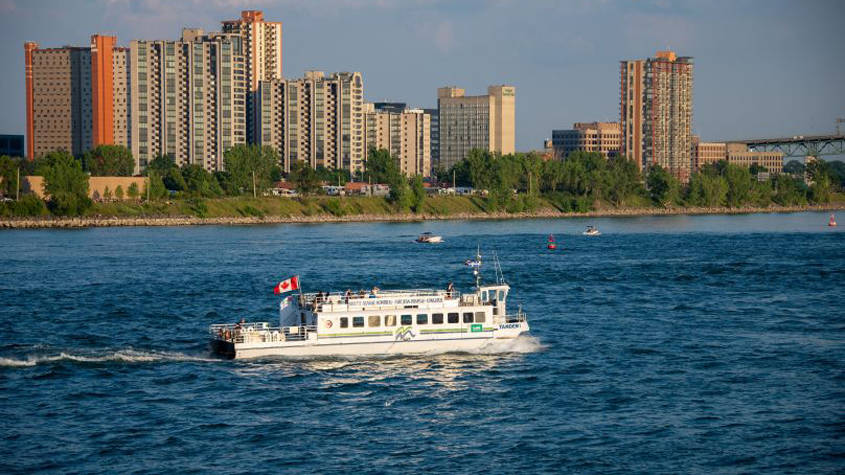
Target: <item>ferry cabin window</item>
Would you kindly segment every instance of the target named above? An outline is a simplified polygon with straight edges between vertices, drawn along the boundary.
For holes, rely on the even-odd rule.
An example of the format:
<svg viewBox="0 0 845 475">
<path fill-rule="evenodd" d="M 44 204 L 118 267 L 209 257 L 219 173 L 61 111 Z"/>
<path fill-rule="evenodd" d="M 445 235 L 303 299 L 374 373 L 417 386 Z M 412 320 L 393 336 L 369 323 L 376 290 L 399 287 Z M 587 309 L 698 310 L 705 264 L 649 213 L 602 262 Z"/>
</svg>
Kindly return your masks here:
<svg viewBox="0 0 845 475">
<path fill-rule="evenodd" d="M 473 321 L 473 313 L 471 312 L 466 312 L 464 313 L 463 314 L 463 323 L 472 323 Z"/>
<path fill-rule="evenodd" d="M 364 327 L 364 318 L 363 316 L 359 316 L 357 317 L 353 317 L 352 326 L 356 328 Z"/>
<path fill-rule="evenodd" d="M 505 291 L 503 290 L 499 290 L 498 293 L 498 300 L 504 300 L 505 298 Z"/>
<path fill-rule="evenodd" d="M 385 316 L 384 325 L 387 326 L 396 326 L 396 315 L 387 315 Z"/>
<path fill-rule="evenodd" d="M 412 315 L 401 315 L 401 325 L 412 325 L 413 321 L 412 319 Z"/>
<path fill-rule="evenodd" d="M 372 315 L 368 317 L 368 326 L 371 327 L 379 327 L 380 325 L 380 316 L 378 315 Z"/>
<path fill-rule="evenodd" d="M 483 302 L 487 302 L 488 300 L 488 293 L 486 290 L 481 292 L 481 301 Z"/>
<path fill-rule="evenodd" d="M 452 324 L 457 323 L 459 323 L 459 314 L 457 313 L 448 313 L 448 323 Z"/>
<path fill-rule="evenodd" d="M 443 314 L 441 313 L 435 313 L 433 314 L 432 315 L 432 324 L 442 324 L 444 321 Z"/>
<path fill-rule="evenodd" d="M 349 324 L 348 317 L 341 317 L 340 320 L 340 328 L 348 328 Z"/>
<path fill-rule="evenodd" d="M 475 323 L 484 323 L 485 321 L 485 312 L 475 312 Z"/>
<path fill-rule="evenodd" d="M 416 319 L 417 326 L 418 325 L 423 325 L 428 324 L 428 315 L 426 314 L 417 314 Z"/>
</svg>

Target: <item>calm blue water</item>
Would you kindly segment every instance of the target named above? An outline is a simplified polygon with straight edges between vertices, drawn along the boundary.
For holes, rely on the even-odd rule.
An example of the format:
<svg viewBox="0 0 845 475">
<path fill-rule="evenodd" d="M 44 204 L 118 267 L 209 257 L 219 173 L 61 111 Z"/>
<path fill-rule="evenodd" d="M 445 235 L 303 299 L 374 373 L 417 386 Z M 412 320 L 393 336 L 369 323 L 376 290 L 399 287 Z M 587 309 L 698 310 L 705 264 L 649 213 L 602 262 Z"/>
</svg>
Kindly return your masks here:
<svg viewBox="0 0 845 475">
<path fill-rule="evenodd" d="M 798 473 L 845 472 L 845 232 L 826 228 L 827 213 L 765 215 L 508 221 L 0 231 L 0 472 L 230 473 L 351 472 Z M 298 272 L 306 291 L 368 288 L 441 287 L 451 280 L 465 290 L 472 277 L 459 263 L 473 255 L 476 245 L 498 251 L 506 277 L 513 287 L 511 303 L 523 302 L 533 334 L 493 353 L 354 359 L 224 361 L 209 354 L 205 330 L 210 323 L 275 318 L 277 301 L 271 290 L 278 280 Z M 447 242 L 437 246 L 416 245 L 410 241 L 425 229 L 442 234 Z M 605 234 L 597 239 L 579 236 L 585 224 L 597 224 Z M 563 251 L 545 251 L 546 234 L 555 233 Z"/>
</svg>

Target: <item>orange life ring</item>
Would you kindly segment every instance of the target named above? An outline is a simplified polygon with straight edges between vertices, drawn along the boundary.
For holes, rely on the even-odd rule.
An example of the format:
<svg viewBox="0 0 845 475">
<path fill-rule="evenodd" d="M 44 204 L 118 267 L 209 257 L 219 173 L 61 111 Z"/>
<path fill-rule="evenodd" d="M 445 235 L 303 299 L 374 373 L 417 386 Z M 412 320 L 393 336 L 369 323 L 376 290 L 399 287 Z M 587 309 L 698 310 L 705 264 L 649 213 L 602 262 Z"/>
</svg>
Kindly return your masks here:
<svg viewBox="0 0 845 475">
<path fill-rule="evenodd" d="M 327 328 L 331 328 L 332 326 L 332 322 L 331 320 L 327 320 L 325 325 Z"/>
</svg>

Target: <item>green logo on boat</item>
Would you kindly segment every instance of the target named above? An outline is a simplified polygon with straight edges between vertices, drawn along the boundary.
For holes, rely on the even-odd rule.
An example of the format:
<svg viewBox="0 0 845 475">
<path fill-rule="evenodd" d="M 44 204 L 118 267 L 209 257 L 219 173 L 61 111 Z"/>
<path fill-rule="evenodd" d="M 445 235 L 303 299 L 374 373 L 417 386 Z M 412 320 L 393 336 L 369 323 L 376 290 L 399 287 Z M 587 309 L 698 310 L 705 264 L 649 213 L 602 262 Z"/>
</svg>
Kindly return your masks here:
<svg viewBox="0 0 845 475">
<path fill-rule="evenodd" d="M 483 331 L 483 325 L 481 324 L 472 324 L 471 327 L 471 332 L 479 332 Z"/>
</svg>

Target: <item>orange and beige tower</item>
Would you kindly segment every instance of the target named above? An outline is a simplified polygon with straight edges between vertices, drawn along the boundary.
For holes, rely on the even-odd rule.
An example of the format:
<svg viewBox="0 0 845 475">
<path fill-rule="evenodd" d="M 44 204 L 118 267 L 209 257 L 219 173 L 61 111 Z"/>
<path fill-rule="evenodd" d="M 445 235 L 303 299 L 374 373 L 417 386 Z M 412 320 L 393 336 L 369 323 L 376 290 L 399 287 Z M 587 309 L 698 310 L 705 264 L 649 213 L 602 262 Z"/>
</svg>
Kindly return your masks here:
<svg viewBox="0 0 845 475">
<path fill-rule="evenodd" d="M 620 72 L 620 125 L 622 134 L 621 153 L 638 163 L 644 171 L 652 165 L 660 165 L 682 181 L 688 181 L 692 167 L 692 154 L 693 62 L 691 57 L 678 57 L 673 51 L 658 51 L 654 58 L 621 61 Z"/>
<path fill-rule="evenodd" d="M 105 35 L 93 35 L 89 46 L 50 48 L 40 49 L 37 43 L 28 42 L 24 44 L 25 62 L 27 157 L 31 159 L 51 151 L 62 150 L 78 155 L 97 145 L 110 144 L 128 145 L 129 136 L 128 81 L 128 49 L 116 47 L 116 37 Z"/>
</svg>

